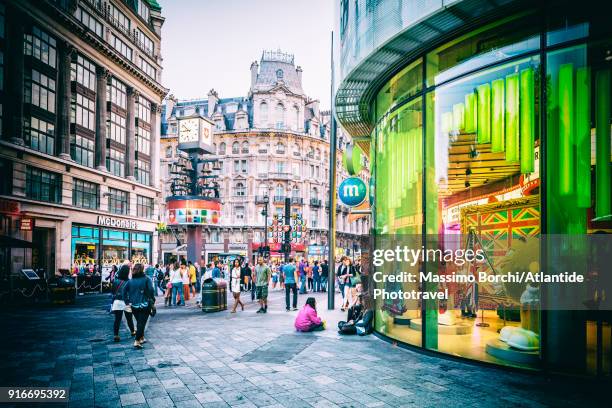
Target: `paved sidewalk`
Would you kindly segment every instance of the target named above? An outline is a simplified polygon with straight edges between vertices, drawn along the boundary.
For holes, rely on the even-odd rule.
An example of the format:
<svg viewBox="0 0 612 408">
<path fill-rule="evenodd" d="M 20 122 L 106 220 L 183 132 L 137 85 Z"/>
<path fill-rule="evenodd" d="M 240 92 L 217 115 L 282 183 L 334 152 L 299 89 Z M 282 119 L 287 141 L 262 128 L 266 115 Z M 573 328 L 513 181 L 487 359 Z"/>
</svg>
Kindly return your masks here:
<svg viewBox="0 0 612 408">
<path fill-rule="evenodd" d="M 106 312 L 107 296 L 91 295 L 79 298 L 75 306 L 44 308 L 27 308 L 1 313 L 4 330 L 0 347 L 0 386 L 65 386 L 71 389 L 71 407 L 292 407 L 425 407 L 466 406 L 474 407 L 515 406 L 604 406 L 588 382 L 572 379 L 548 379 L 540 375 L 490 368 L 405 350 L 371 336 L 363 337 L 339 337 L 334 328 L 344 314 L 326 311 L 325 294 L 317 295 L 320 310 L 330 329 L 316 334 L 298 334 L 292 329 L 296 312 L 284 312 L 284 295 L 271 291 L 271 306 L 268 314 L 256 314 L 257 304 L 250 304 L 250 296 L 244 296 L 248 305 L 244 312 L 204 314 L 191 303 L 186 307 L 164 308 L 162 298 L 158 300 L 158 314 L 148 327 L 146 336 L 149 341 L 143 350 L 135 350 L 126 328 L 122 328 L 122 342 L 112 342 L 112 317 Z M 301 295 L 298 303 L 300 307 L 305 303 L 305 296 Z"/>
</svg>

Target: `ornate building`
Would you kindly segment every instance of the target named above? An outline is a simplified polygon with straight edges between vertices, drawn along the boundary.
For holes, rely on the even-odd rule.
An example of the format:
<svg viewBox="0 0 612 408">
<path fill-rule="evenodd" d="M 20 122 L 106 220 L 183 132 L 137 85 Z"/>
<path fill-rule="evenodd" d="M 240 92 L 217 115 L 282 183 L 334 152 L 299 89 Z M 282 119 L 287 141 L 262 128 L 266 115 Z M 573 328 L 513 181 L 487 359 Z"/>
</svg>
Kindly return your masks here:
<svg viewBox="0 0 612 408">
<path fill-rule="evenodd" d="M 127 259 L 137 262 L 151 262 L 157 258 L 157 236 L 159 184 L 159 122 L 160 104 L 167 91 L 161 84 L 161 28 L 164 21 L 159 4 L 154 0 L 123 1 L 119 0 L 13 1 L 0 1 L 0 62 L 0 103 L 1 137 L 0 168 L 5 176 L 0 184 L 0 234 L 13 248 L 2 247 L 0 278 L 4 279 L 23 268 L 44 268 L 49 274 L 76 266 L 87 276 L 98 276 L 97 283 L 79 281 L 80 286 L 99 287 L 99 270 L 104 277 L 112 265 Z"/>
<path fill-rule="evenodd" d="M 223 204 L 220 226 L 210 227 L 205 231 L 203 255 L 208 260 L 215 256 L 234 255 L 250 256 L 264 241 L 265 218 L 262 214 L 268 196 L 270 216 L 283 213 L 285 196 L 291 198 L 291 212 L 303 215 L 308 229 L 303 240 L 292 245 L 292 251 L 296 256 L 323 257 L 327 240 L 329 173 L 329 125 L 330 113 L 319 111 L 319 101 L 307 97 L 302 88 L 302 69 L 294 64 L 294 56 L 278 51 L 264 51 L 259 63 L 254 61 L 250 66 L 251 82 L 249 93 L 245 97 L 220 98 L 214 89 L 209 92 L 206 98 L 180 102 L 171 95 L 162 108 L 162 135 L 161 139 L 163 196 L 170 195 L 168 179 L 169 164 L 177 158 L 177 119 L 197 113 L 210 119 L 215 123 L 214 146 L 221 164 L 220 177 L 220 194 Z M 349 251 L 359 247 L 359 236 L 368 233 L 369 227 L 365 217 L 349 224 L 347 207 L 337 206 L 340 241 Z M 184 243 L 182 231 L 175 231 L 162 238 L 162 251 L 178 252 L 176 238 Z M 338 170 L 341 169 L 341 151 L 349 140 L 344 136 L 339 136 Z M 278 255 L 278 245 L 269 237 L 272 256 Z"/>
</svg>

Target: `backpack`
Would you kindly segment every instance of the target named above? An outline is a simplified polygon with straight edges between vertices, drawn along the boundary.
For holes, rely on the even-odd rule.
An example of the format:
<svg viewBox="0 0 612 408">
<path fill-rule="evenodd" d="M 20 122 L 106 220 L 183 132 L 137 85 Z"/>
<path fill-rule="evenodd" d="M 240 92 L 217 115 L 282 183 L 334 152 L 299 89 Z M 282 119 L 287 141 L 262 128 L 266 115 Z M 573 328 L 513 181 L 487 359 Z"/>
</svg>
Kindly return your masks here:
<svg viewBox="0 0 612 408">
<path fill-rule="evenodd" d="M 164 273 L 160 270 L 158 270 L 157 273 L 157 280 L 160 281 L 160 282 L 164 280 Z"/>
</svg>

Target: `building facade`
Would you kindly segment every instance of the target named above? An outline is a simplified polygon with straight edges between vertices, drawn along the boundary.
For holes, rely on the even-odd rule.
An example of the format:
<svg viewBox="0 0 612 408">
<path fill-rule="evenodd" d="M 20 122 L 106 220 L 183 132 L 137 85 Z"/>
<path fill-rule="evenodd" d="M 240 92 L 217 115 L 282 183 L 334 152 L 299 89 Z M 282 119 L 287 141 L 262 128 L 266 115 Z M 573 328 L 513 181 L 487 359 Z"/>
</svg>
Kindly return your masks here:
<svg viewBox="0 0 612 408">
<path fill-rule="evenodd" d="M 250 68 L 251 84 L 247 96 L 221 99 L 214 89 L 204 99 L 180 101 L 170 96 L 163 107 L 161 150 L 163 196 L 170 196 L 169 166 L 177 158 L 177 120 L 184 116 L 199 114 L 215 122 L 214 147 L 221 166 L 219 177 L 222 212 L 220 224 L 205 231 L 203 255 L 207 261 L 215 256 L 238 255 L 250 257 L 265 241 L 265 218 L 262 212 L 266 205 L 264 197 L 268 197 L 269 219 L 284 212 L 285 197 L 290 197 L 292 213 L 301 214 L 307 225 L 307 231 L 302 240 L 292 245 L 293 255 L 322 259 L 327 241 L 329 174 L 329 112 L 320 111 L 318 100 L 310 99 L 302 90 L 302 69 L 294 64 L 294 56 L 278 51 L 265 51 L 259 62 L 253 62 Z M 347 207 L 338 206 L 337 211 L 340 228 L 342 251 L 360 249 L 360 237 L 367 233 L 369 227 L 365 218 L 349 223 Z M 181 231 L 172 231 L 163 238 L 162 247 L 170 253 L 176 250 L 176 237 L 184 244 Z M 341 152 L 350 140 L 344 136 L 339 138 L 338 169 L 341 169 Z M 273 257 L 278 257 L 280 244 L 270 237 L 268 241 Z"/>
<path fill-rule="evenodd" d="M 160 7 L 155 0 L 123 1 L 119 0 L 7 1 L 0 1 L 0 72 L 1 164 L 3 175 L 0 202 L 1 234 L 6 243 L 1 250 L 2 254 L 0 278 L 4 284 L 22 268 L 44 269 L 49 275 L 78 268 L 80 287 L 99 291 L 100 274 L 105 275 L 112 266 L 123 261 L 150 262 L 157 258 L 157 233 L 158 213 L 156 202 L 160 195 L 158 175 L 160 107 L 167 91 L 161 84 L 161 28 L 164 21 Z"/>
<path fill-rule="evenodd" d="M 380 1 L 373 5 L 361 0 L 341 0 L 338 27 L 341 80 L 334 98 L 339 120 L 370 154 L 374 184 L 373 236 L 375 249 L 385 249 L 390 242 L 435 249 L 481 249 L 488 255 L 485 261 L 460 267 L 457 262 L 402 264 L 405 272 L 431 271 L 438 277 L 461 275 L 495 277 L 508 269 L 531 272 L 542 271 L 545 276 L 573 267 L 589 284 L 583 288 L 551 284 L 509 283 L 501 285 L 464 283 L 374 282 L 374 288 L 391 291 L 448 290 L 445 301 L 375 299 L 375 330 L 384 337 L 419 348 L 505 366 L 603 376 L 610 376 L 610 303 L 599 296 L 608 290 L 602 262 L 606 235 L 611 233 L 611 112 L 612 30 L 598 2 L 452 1 Z M 395 274 L 399 265 L 389 264 L 376 268 L 385 275 Z M 598 236 L 602 246 L 585 249 Z"/>
</svg>

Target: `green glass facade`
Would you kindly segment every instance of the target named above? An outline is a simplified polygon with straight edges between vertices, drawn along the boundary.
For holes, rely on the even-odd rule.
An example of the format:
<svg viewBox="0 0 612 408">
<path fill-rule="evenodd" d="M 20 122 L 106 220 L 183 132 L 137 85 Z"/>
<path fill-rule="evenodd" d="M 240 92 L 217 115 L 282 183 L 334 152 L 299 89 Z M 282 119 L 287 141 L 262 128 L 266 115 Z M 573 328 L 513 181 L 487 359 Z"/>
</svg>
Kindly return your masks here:
<svg viewBox="0 0 612 408">
<path fill-rule="evenodd" d="M 559 247 L 544 248 L 539 239 L 546 234 L 564 234 L 578 237 L 612 232 L 611 155 L 612 37 L 608 23 L 561 8 L 557 10 L 531 10 L 493 21 L 408 59 L 369 101 L 373 119 L 369 149 L 373 172 L 373 229 L 375 248 L 388 248 L 410 240 L 410 245 L 434 248 L 462 248 L 483 246 L 488 260 L 475 270 L 450 264 L 402 265 L 402 272 L 418 272 L 419 268 L 441 275 L 463 273 L 495 274 L 512 268 L 534 271 L 572 263 Z M 583 312 L 539 310 L 540 296 L 556 297 L 560 294 L 525 285 L 446 284 L 450 299 L 444 302 L 424 300 L 394 301 L 375 299 L 375 332 L 406 344 L 456 356 L 507 366 L 595 375 L 611 375 L 611 316 Z M 384 283 L 374 284 L 389 291 L 428 290 L 417 283 Z M 387 263 L 380 268 L 384 275 L 397 273 L 396 266 Z M 518 332 L 526 344 L 507 341 Z"/>
</svg>

